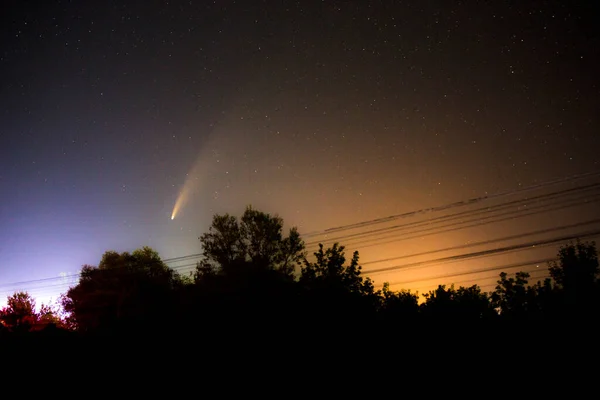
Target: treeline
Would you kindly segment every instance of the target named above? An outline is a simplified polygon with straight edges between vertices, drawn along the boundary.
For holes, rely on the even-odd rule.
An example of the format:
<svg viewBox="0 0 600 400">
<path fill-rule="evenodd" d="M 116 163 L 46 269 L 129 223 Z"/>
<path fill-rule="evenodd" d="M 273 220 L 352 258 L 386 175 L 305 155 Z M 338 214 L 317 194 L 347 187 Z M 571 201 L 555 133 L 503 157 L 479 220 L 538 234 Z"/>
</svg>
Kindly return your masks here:
<svg viewBox="0 0 600 400">
<path fill-rule="evenodd" d="M 530 285 L 528 273 L 520 272 L 510 278 L 503 271 L 494 292 L 484 292 L 476 285 L 468 287 L 441 286 L 425 295 L 420 304 L 418 294 L 406 290 L 392 291 L 387 283 L 378 291 L 372 281 L 362 275 L 358 251 L 348 257 L 343 246 L 336 244 L 327 249 L 320 245 L 311 262 L 307 256 L 304 243 L 294 227 L 284 234 L 282 219 L 248 207 L 240 219 L 230 215 L 216 215 L 208 232 L 199 237 L 204 255 L 192 275 L 180 275 L 164 263 L 157 252 L 147 246 L 129 253 L 106 252 L 97 266 L 83 266 L 79 282 L 60 298 L 60 310 L 44 306 L 37 312 L 34 300 L 26 293 L 16 293 L 8 298 L 8 305 L 0 311 L 0 335 L 4 337 L 19 335 L 48 334 L 82 337 L 123 336 L 145 337 L 160 335 L 180 338 L 201 336 L 210 337 L 229 332 L 245 337 L 268 334 L 272 340 L 289 340 L 291 333 L 317 340 L 323 331 L 358 334 L 377 333 L 378 337 L 421 335 L 430 328 L 475 332 L 492 328 L 497 331 L 564 324 L 587 326 L 593 324 L 600 309 L 600 292 L 598 260 L 595 243 L 570 243 L 561 248 L 555 261 L 549 265 L 550 278 Z"/>
</svg>

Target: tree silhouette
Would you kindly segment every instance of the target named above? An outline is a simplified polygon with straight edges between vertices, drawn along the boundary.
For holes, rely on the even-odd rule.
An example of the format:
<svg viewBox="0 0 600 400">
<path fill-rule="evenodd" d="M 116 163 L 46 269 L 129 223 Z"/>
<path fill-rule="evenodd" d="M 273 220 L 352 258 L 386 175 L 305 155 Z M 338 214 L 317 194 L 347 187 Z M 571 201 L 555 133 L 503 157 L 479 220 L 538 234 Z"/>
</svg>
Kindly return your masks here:
<svg viewBox="0 0 600 400">
<path fill-rule="evenodd" d="M 596 248 L 594 242 L 584 243 L 577 241 L 575 244 L 571 243 L 559 249 L 558 257 L 558 261 L 553 261 L 549 263 L 549 271 L 557 286 L 565 291 L 570 296 L 570 300 L 576 301 L 578 297 L 584 294 L 588 294 L 593 291 L 596 284 L 599 271 L 599 267 Z"/>
<path fill-rule="evenodd" d="M 295 226 L 290 229 L 287 237 L 283 237 L 283 220 L 279 217 L 258 211 L 248 206 L 240 220 L 228 214 L 214 216 L 209 231 L 199 238 L 202 245 L 204 260 L 199 264 L 198 273 L 202 277 L 210 273 L 215 268 L 219 273 L 230 274 L 237 273 L 239 268 L 250 266 L 265 269 L 275 269 L 286 275 L 291 276 L 295 267 L 303 256 L 304 244 Z"/>
<path fill-rule="evenodd" d="M 423 313 L 429 318 L 434 318 L 441 321 L 457 323 L 475 323 L 489 320 L 497 315 L 493 308 L 488 295 L 484 292 L 482 292 L 480 287 L 476 285 L 468 287 L 460 287 L 456 290 L 453 284 L 448 288 L 444 285 L 439 285 L 437 289 L 423 295 L 426 300 L 422 305 Z"/>
<path fill-rule="evenodd" d="M 63 306 L 66 312 L 70 313 L 73 321 L 81 331 L 93 331 L 102 328 L 110 329 L 137 324 L 146 325 L 151 322 L 166 317 L 172 306 L 172 291 L 181 284 L 179 275 L 168 267 L 160 258 L 157 252 L 147 246 L 130 253 L 128 252 L 119 253 L 112 251 L 105 252 L 98 267 L 84 266 L 81 271 L 79 283 L 68 291 L 63 300 Z"/>
<path fill-rule="evenodd" d="M 587 291 L 592 289 L 596 283 L 599 271 L 599 266 L 595 242 L 583 243 L 577 241 L 575 244 L 571 243 L 559 248 L 558 261 L 550 261 L 549 266 L 550 274 L 558 286 L 566 290 L 578 291 L 578 289 L 582 291 Z"/>
<path fill-rule="evenodd" d="M 304 244 L 295 228 L 291 228 L 287 236 L 283 236 L 283 220 L 279 217 L 258 211 L 248 206 L 240 219 L 228 214 L 214 216 L 209 231 L 199 238 L 203 249 L 203 258 L 197 265 L 193 287 L 188 289 L 186 302 L 194 308 L 193 313 L 206 322 L 215 326 L 229 326 L 233 323 L 241 323 L 258 327 L 264 327 L 268 320 L 271 325 L 276 321 L 290 320 L 295 306 L 297 286 L 294 280 L 294 270 L 304 254 Z"/>
<path fill-rule="evenodd" d="M 548 322 L 549 318 L 556 317 L 556 312 L 559 306 L 559 299 L 557 288 L 552 283 L 552 278 L 547 278 L 542 282 L 539 281 L 528 289 L 528 317 L 531 321 L 540 322 Z"/>
<path fill-rule="evenodd" d="M 362 268 L 359 264 L 359 252 L 355 251 L 349 265 L 345 267 L 345 247 L 334 242 L 333 246 L 325 250 L 322 244 L 319 244 L 319 250 L 313 254 L 316 258 L 316 262 L 311 262 L 304 256 L 301 270 L 300 283 L 310 288 L 319 287 L 323 287 L 333 291 L 338 291 L 348 293 L 354 293 L 362 295 L 374 295 L 374 287 L 372 281 L 368 278 L 364 279 L 361 275 Z"/>
<path fill-rule="evenodd" d="M 323 245 L 319 243 L 319 250 L 313 254 L 316 259 L 313 263 L 304 256 L 299 282 L 311 311 L 314 315 L 326 319 L 329 324 L 338 322 L 343 323 L 349 322 L 354 318 L 356 322 L 364 323 L 363 317 L 368 316 L 374 317 L 379 300 L 379 296 L 374 290 L 374 286 L 371 279 L 361 277 L 361 268 L 359 264 L 359 252 L 355 251 L 349 265 L 344 265 L 346 261 L 344 247 L 335 242 L 331 248 L 324 249 Z"/>
<path fill-rule="evenodd" d="M 27 331 L 36 323 L 37 317 L 35 300 L 26 292 L 17 292 L 12 295 L 7 297 L 7 305 L 0 310 L 0 320 L 8 327 L 12 330 L 20 332 Z"/>
<path fill-rule="evenodd" d="M 549 271 L 556 285 L 554 293 L 556 298 L 554 303 L 560 303 L 557 307 L 562 317 L 575 318 L 587 318 L 592 313 L 596 312 L 600 303 L 598 280 L 599 266 L 595 242 L 583 242 L 578 241 L 574 243 L 569 243 L 559 249 L 558 260 L 549 263 Z"/>
<path fill-rule="evenodd" d="M 408 327 L 412 328 L 418 320 L 419 314 L 419 301 L 417 293 L 412 293 L 408 290 L 392 291 L 388 282 L 384 282 L 382 289 L 376 293 L 379 300 L 378 311 L 378 319 L 382 325 L 382 329 L 395 331 L 387 333 L 396 333 L 397 329 Z"/>
<path fill-rule="evenodd" d="M 505 272 L 500 273 L 500 279 L 491 297 L 493 307 L 498 310 L 501 316 L 506 319 L 519 320 L 525 320 L 536 307 L 536 291 L 528 285 L 529 273 L 520 271 L 516 273 L 515 278 L 508 278 L 508 274 Z"/>
<path fill-rule="evenodd" d="M 54 307 L 47 304 L 41 304 L 39 311 L 37 313 L 37 319 L 38 323 L 43 324 L 51 324 L 59 326 L 63 326 L 63 321 L 59 315 L 59 311 Z"/>
</svg>

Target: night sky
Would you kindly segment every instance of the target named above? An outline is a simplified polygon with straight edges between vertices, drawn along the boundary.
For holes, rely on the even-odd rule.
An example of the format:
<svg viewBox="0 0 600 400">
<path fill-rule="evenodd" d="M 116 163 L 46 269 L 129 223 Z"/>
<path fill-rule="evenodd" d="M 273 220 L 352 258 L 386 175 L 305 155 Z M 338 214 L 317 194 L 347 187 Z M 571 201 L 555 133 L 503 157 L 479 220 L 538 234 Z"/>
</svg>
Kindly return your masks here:
<svg viewBox="0 0 600 400">
<path fill-rule="evenodd" d="M 588 2 L 542 1 L 100 1 L 7 1 L 2 1 L 0 64 L 0 296 L 23 288 L 44 299 L 64 291 L 68 284 L 57 276 L 77 273 L 83 264 L 97 265 L 104 250 L 130 251 L 147 244 L 167 259 L 201 252 L 198 236 L 207 230 L 215 212 L 240 215 L 247 204 L 282 217 L 288 225 L 309 233 L 498 193 L 514 194 L 478 203 L 362 227 L 362 232 L 457 213 L 593 183 L 595 176 L 524 192 L 514 191 L 551 180 L 599 171 L 599 40 L 596 9 Z M 589 203 L 565 210 L 374 246 L 362 240 L 347 241 L 347 251 L 360 250 L 365 271 L 539 240 L 539 236 L 377 263 L 373 262 L 588 221 L 599 217 L 594 188 L 578 194 Z M 376 283 L 399 282 L 394 288 L 422 289 L 445 281 L 493 283 L 499 271 L 467 275 L 463 272 L 546 257 L 527 252 L 517 252 L 463 262 L 373 274 Z M 594 224 L 548 233 L 548 238 L 600 227 Z M 173 221 L 171 216 L 180 193 L 184 196 Z M 361 232 L 346 230 L 328 238 Z M 554 256 L 558 244 L 545 248 Z M 306 237 L 308 243 L 325 237 Z"/>
</svg>

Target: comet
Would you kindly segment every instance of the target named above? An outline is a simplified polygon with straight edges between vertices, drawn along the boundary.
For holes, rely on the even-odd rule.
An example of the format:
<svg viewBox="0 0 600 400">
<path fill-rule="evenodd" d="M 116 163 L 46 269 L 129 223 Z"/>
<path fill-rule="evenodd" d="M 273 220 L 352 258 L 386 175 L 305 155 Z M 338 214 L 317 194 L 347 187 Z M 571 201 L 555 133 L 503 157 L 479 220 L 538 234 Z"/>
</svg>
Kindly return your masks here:
<svg viewBox="0 0 600 400">
<path fill-rule="evenodd" d="M 184 207 L 193 196 L 193 195 L 205 180 L 206 175 L 206 171 L 210 169 L 211 164 L 210 149 L 214 149 L 216 143 L 215 142 L 218 138 L 218 129 L 213 125 L 213 129 L 207 133 L 203 141 L 202 149 L 200 151 L 187 174 L 186 173 L 186 178 L 175 202 L 171 216 L 171 220 L 174 220 L 180 213 Z M 216 151 L 212 150 L 213 154 Z"/>
<path fill-rule="evenodd" d="M 203 172 L 206 168 L 206 162 L 205 157 L 202 153 L 197 159 L 188 173 L 174 205 L 171 216 L 171 220 L 175 219 L 197 190 L 203 179 L 200 178 L 204 176 Z"/>
</svg>

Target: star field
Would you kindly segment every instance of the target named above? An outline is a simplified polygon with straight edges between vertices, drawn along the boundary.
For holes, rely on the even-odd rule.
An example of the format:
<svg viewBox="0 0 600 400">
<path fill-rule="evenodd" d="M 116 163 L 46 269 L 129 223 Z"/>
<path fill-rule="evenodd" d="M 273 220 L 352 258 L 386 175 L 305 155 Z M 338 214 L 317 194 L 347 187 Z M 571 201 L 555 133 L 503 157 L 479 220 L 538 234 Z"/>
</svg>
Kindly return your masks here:
<svg viewBox="0 0 600 400">
<path fill-rule="evenodd" d="M 125 251 L 149 244 L 167 258 L 200 252 L 198 236 L 208 229 L 213 213 L 240 214 L 247 204 L 280 216 L 305 233 L 518 188 L 564 176 L 598 170 L 598 107 L 600 96 L 597 75 L 600 44 L 592 6 L 554 1 L 519 2 L 257 1 L 124 1 L 88 3 L 7 1 L 2 19 L 0 122 L 0 193 L 3 199 L 0 208 L 0 281 L 7 283 L 77 272 L 82 264 L 96 264 L 105 250 Z M 474 240 L 469 233 L 430 242 L 360 251 L 365 261 Z M 530 225 L 517 222 L 472 235 L 495 237 Z M 175 203 L 185 184 L 193 188 L 177 219 L 169 220 Z M 587 216 L 582 210 L 564 220 Z"/>
</svg>

